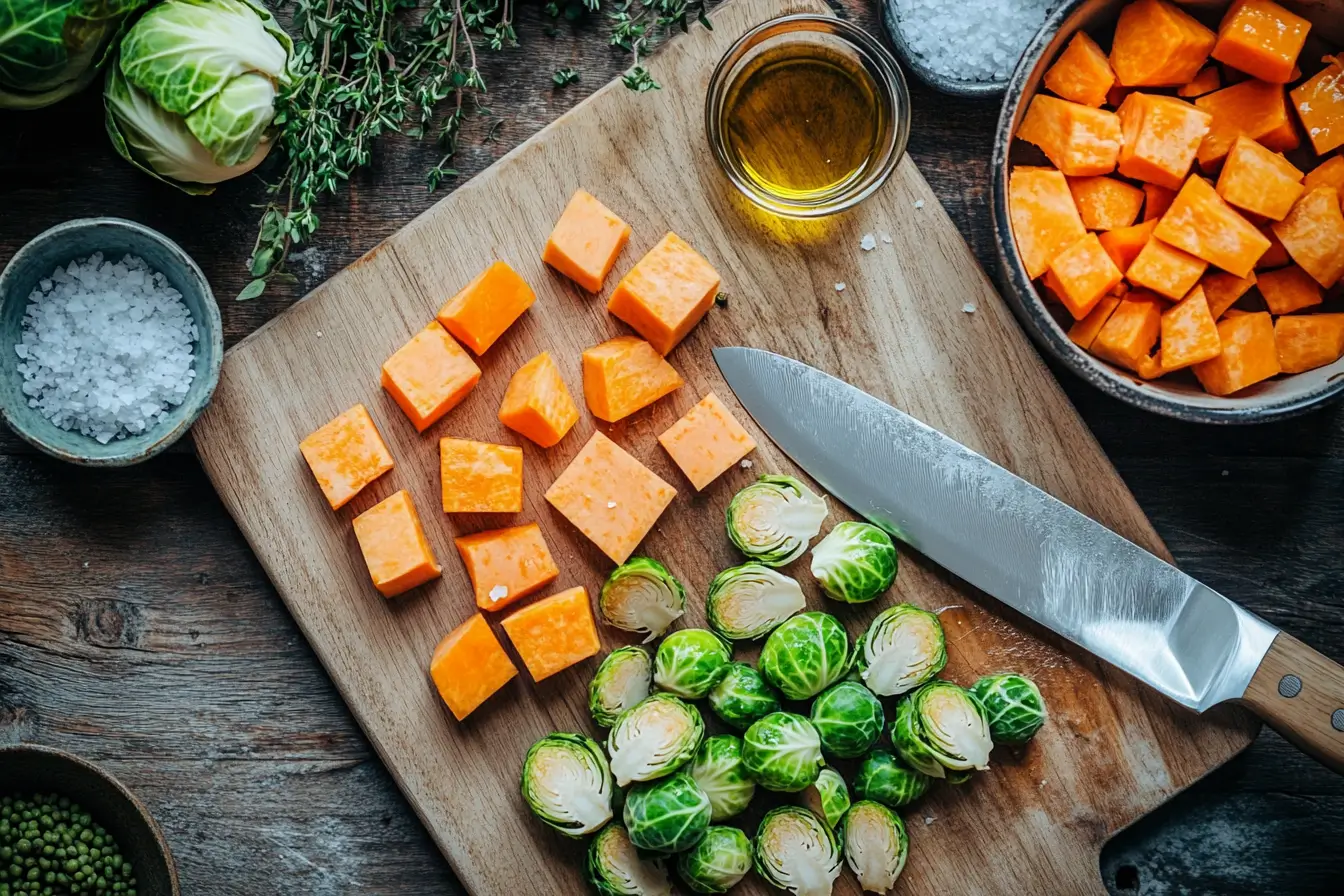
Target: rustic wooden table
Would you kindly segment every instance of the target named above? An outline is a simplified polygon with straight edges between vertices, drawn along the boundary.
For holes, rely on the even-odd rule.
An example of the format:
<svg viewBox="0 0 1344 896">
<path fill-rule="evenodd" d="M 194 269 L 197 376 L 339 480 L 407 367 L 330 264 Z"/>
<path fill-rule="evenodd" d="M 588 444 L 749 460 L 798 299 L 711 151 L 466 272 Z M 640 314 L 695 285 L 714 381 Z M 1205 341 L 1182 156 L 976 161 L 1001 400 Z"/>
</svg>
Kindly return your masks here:
<svg viewBox="0 0 1344 896">
<path fill-rule="evenodd" d="M 204 895 L 458 893 L 460 888 L 383 769 L 212 491 L 187 443 L 153 462 L 122 472 L 86 471 L 46 459 L 4 430 L 0 435 L 0 743 L 29 741 L 63 747 L 106 765 L 144 798 L 164 827 L 178 860 L 185 892 Z M 1194 427 L 1147 415 L 1100 395 L 1059 370 L 1065 387 L 1185 569 L 1336 659 L 1344 658 L 1344 411 L 1337 405 L 1284 424 L 1241 429 Z M 258 180 L 225 185 L 212 199 L 188 199 L 118 160 L 103 134 L 100 98 L 91 92 L 56 107 L 22 115 L 0 113 L 0 263 L 41 229 L 73 217 L 108 213 L 142 221 L 178 240 L 199 261 L 219 295 L 228 345 L 236 342 L 431 204 L 422 175 L 435 160 L 431 148 L 393 139 L 381 147 L 374 168 L 325 208 L 320 236 L 294 263 L 298 285 L 248 304 L 231 301 L 247 279 L 242 263 L 254 236 Z M 1329 845 L 1344 842 L 1344 779 L 1327 772 L 1267 731 L 1246 754 L 1111 842 L 1098 871 L 1115 894 L 1338 893 L 1342 877 Z M 541 12 L 529 4 L 517 10 L 522 47 L 485 60 L 492 114 L 474 118 L 456 163 L 464 178 L 479 171 L 616 74 L 626 60 L 603 42 L 601 22 L 547 36 Z M 912 154 L 983 263 L 993 272 L 987 165 L 998 104 L 953 100 L 914 84 Z M 844 0 L 841 11 L 872 31 L 880 30 L 872 2 Z M 554 89 L 549 75 L 564 66 L 580 70 L 579 83 Z"/>
</svg>

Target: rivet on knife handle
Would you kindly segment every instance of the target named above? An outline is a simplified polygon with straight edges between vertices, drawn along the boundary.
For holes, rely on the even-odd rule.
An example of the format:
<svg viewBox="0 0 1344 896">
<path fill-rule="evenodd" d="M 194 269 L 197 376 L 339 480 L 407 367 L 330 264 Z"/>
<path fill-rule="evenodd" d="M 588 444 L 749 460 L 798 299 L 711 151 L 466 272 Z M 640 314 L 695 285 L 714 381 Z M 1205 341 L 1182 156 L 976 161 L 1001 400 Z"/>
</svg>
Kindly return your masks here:
<svg viewBox="0 0 1344 896">
<path fill-rule="evenodd" d="M 1344 668 L 1291 636 L 1280 632 L 1271 645 L 1246 691 L 1243 702 L 1285 737 L 1335 771 L 1344 773 Z"/>
</svg>

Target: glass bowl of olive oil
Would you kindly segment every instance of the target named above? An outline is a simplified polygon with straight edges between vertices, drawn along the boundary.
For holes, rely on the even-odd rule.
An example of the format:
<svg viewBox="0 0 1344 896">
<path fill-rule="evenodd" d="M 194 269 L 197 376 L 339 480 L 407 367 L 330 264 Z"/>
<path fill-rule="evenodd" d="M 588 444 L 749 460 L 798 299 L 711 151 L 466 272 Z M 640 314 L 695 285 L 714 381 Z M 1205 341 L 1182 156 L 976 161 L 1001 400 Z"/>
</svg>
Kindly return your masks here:
<svg viewBox="0 0 1344 896">
<path fill-rule="evenodd" d="M 906 81 L 896 60 L 875 38 L 849 22 L 828 16 L 801 14 L 775 18 L 749 31 L 728 50 L 711 75 L 705 109 L 707 134 L 716 159 L 734 186 L 755 204 L 782 216 L 817 219 L 853 207 L 879 188 L 903 157 L 909 132 L 910 104 Z"/>
</svg>

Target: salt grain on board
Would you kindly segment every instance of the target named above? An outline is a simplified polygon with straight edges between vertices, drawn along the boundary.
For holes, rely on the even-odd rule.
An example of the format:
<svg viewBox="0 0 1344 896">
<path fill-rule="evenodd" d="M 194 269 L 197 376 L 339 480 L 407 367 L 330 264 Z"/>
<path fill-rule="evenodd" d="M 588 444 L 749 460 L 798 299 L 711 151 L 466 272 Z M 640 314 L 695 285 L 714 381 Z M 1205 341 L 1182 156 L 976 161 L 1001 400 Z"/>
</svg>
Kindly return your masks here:
<svg viewBox="0 0 1344 896">
<path fill-rule="evenodd" d="M 951 0 L 888 0 L 894 7 L 896 20 L 909 50 L 920 63 L 943 77 L 966 81 L 1002 81 L 1007 79 L 1030 41 L 1043 23 L 1048 12 L 1060 4 L 1061 0 L 977 0 L 973 3 L 958 3 Z"/>
<path fill-rule="evenodd" d="M 860 248 L 865 252 L 873 251 L 877 244 L 875 237 L 871 233 L 867 233 L 862 236 L 860 243 Z"/>
</svg>

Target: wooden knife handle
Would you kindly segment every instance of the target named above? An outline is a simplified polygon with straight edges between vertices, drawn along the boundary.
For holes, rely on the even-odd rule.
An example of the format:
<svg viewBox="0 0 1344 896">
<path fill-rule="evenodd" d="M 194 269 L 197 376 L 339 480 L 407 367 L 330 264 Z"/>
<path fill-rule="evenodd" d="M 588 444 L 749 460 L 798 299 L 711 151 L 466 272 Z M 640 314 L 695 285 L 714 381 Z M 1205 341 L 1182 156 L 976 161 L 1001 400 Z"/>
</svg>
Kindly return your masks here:
<svg viewBox="0 0 1344 896">
<path fill-rule="evenodd" d="M 1344 773 L 1344 668 L 1291 636 L 1279 632 L 1247 688 L 1243 702 L 1272 727 L 1307 753 L 1338 773 Z"/>
</svg>

